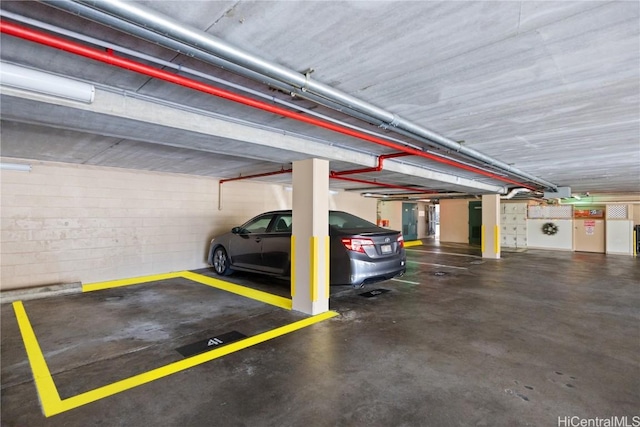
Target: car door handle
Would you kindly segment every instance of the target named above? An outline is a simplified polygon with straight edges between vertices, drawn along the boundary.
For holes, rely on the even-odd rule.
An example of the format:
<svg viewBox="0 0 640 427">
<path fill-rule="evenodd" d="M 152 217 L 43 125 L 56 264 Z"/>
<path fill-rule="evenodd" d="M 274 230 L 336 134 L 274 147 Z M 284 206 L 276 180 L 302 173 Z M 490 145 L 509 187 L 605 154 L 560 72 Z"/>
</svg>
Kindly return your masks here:
<svg viewBox="0 0 640 427">
<path fill-rule="evenodd" d="M 256 237 L 255 240 L 258 244 L 262 239 L 260 237 Z"/>
</svg>

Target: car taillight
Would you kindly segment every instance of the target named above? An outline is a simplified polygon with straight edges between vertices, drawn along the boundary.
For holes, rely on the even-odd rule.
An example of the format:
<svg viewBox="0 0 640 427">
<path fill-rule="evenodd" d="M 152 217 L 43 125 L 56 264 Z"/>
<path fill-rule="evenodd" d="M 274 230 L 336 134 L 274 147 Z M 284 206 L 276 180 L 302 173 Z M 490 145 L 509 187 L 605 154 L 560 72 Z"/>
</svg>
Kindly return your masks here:
<svg viewBox="0 0 640 427">
<path fill-rule="evenodd" d="M 398 246 L 401 248 L 404 247 L 404 239 L 402 235 L 400 235 L 397 239 Z"/>
<path fill-rule="evenodd" d="M 341 240 L 344 246 L 349 250 L 362 253 L 366 253 L 365 252 L 364 246 L 373 246 L 374 244 L 371 239 L 353 238 L 342 238 Z"/>
</svg>

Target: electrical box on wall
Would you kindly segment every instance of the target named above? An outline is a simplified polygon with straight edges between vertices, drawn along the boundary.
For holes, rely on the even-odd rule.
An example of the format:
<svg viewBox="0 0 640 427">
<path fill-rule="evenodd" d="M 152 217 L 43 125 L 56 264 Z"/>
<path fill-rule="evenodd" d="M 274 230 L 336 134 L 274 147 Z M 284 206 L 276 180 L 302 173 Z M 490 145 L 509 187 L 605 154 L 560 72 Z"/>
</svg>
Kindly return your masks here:
<svg viewBox="0 0 640 427">
<path fill-rule="evenodd" d="M 558 187 L 556 192 L 544 192 L 544 198 L 547 199 L 566 198 L 570 198 L 571 196 L 571 188 L 569 187 Z"/>
</svg>

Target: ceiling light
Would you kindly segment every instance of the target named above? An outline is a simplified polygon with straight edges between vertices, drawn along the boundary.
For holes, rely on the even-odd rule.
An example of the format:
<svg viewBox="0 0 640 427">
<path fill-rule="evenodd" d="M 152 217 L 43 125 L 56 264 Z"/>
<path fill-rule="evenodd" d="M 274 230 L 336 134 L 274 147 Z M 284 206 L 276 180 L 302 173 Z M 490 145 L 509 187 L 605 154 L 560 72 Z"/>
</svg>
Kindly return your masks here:
<svg viewBox="0 0 640 427">
<path fill-rule="evenodd" d="M 26 164 L 6 163 L 2 162 L 1 164 L 0 162 L 0 169 L 3 170 L 8 170 L 26 172 L 30 172 L 32 167 L 28 164 Z"/>
<path fill-rule="evenodd" d="M 38 93 L 87 103 L 92 103 L 94 99 L 95 89 L 93 85 L 86 83 L 28 68 L 4 62 L 0 62 L 0 83 L 1 85 Z"/>
</svg>

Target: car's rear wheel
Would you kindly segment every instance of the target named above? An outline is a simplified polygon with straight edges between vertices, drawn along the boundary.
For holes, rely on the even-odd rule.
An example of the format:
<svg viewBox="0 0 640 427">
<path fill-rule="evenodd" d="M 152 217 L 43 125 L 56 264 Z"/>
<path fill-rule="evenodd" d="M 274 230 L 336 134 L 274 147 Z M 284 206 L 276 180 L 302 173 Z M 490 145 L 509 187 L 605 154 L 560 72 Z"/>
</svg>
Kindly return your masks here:
<svg viewBox="0 0 640 427">
<path fill-rule="evenodd" d="M 218 246 L 215 250 L 213 254 L 212 261 L 213 266 L 217 274 L 224 276 L 230 275 L 233 271 L 229 265 L 229 259 L 226 250 L 222 246 Z"/>
</svg>

